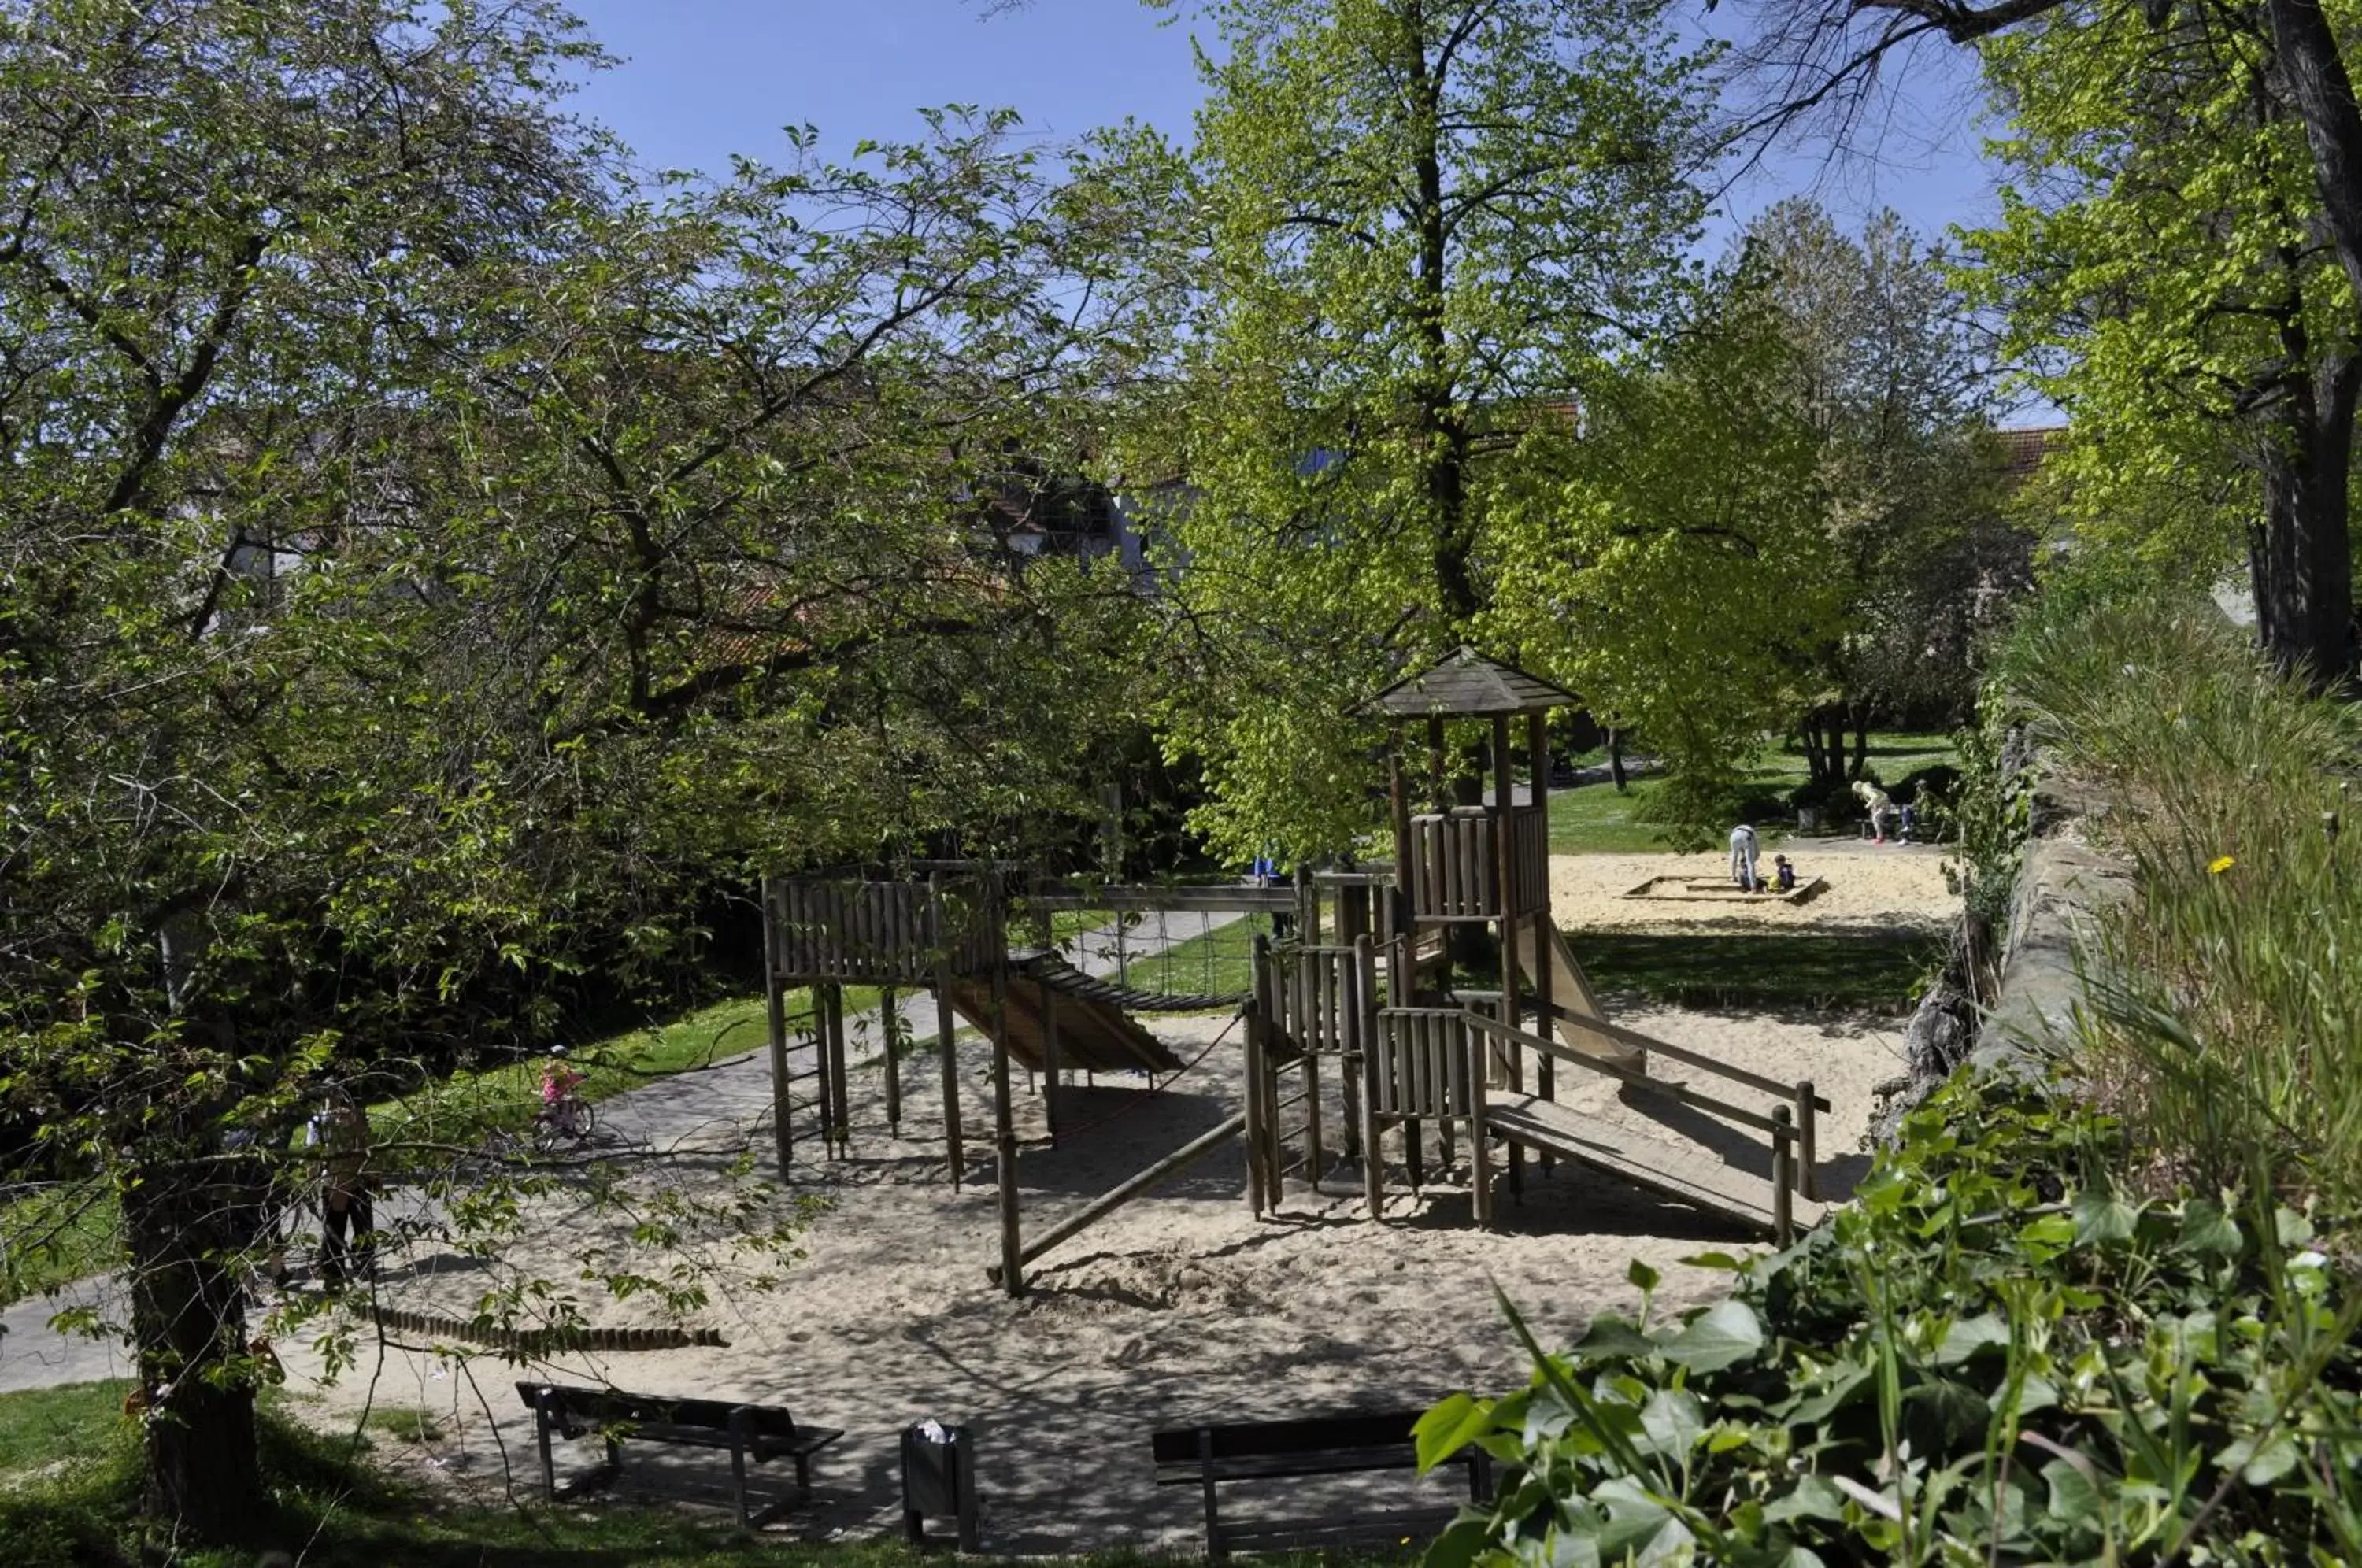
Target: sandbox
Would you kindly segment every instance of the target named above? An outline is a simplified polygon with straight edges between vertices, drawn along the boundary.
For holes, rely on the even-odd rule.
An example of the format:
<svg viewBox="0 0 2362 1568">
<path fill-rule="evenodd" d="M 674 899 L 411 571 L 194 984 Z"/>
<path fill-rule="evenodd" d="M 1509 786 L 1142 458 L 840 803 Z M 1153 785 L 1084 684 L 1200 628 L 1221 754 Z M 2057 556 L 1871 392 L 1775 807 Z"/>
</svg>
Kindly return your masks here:
<svg viewBox="0 0 2362 1568">
<path fill-rule="evenodd" d="M 1746 891 L 1728 879 L 1702 879 L 1678 876 L 1656 876 L 1626 890 L 1621 897 L 1696 902 L 1768 903 L 1800 904 L 1810 900 L 1827 887 L 1826 878 L 1816 876 L 1787 890 Z"/>
</svg>

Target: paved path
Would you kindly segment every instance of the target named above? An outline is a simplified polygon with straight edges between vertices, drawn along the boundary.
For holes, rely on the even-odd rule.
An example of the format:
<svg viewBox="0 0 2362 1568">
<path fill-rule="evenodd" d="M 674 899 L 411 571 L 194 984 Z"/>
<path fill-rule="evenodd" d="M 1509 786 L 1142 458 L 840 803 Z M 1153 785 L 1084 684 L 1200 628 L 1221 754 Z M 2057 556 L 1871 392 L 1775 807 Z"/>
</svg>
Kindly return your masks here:
<svg viewBox="0 0 2362 1568">
<path fill-rule="evenodd" d="M 757 1131 L 767 1146 L 772 1098 L 767 1053 L 760 1048 L 701 1069 L 672 1075 L 602 1103 L 599 1113 L 603 1134 L 657 1152 L 687 1154 L 735 1152 Z M 107 1275 L 74 1283 L 54 1297 L 37 1297 L 0 1310 L 0 1393 L 131 1375 L 128 1353 L 120 1341 L 59 1331 L 50 1320 L 61 1312 L 86 1308 L 115 1322 L 128 1318 L 120 1276 Z M 1083 933 L 1074 944 L 1073 964 L 1094 977 L 1113 977 L 1120 968 L 1241 920 L 1236 911 L 1153 913 L 1123 931 L 1120 944 L 1113 924 Z M 848 1055 L 857 1071 L 879 1052 L 881 1012 L 875 1009 L 848 1018 Z M 905 1026 L 920 1037 L 931 1038 L 937 1025 L 933 997 L 915 991 L 896 999 Z M 810 1071 L 813 1053 L 808 1043 L 790 1045 L 790 1072 Z M 309 1235 L 301 1217 L 294 1219 L 300 1260 Z M 970 1154 L 980 1158 L 989 1146 L 978 1140 Z"/>
</svg>

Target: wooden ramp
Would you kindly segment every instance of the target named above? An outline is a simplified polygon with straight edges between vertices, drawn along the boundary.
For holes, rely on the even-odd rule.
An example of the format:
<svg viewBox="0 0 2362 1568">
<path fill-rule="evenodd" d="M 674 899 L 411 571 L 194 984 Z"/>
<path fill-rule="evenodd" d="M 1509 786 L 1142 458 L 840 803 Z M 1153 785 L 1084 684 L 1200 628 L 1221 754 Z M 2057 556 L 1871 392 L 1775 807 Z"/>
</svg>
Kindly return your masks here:
<svg viewBox="0 0 2362 1568">
<path fill-rule="evenodd" d="M 1007 989 L 1006 1015 L 1007 1044 L 1011 1055 L 1031 1070 L 1041 1071 L 1044 1066 L 1044 1011 L 1047 999 L 1055 994 L 1060 1067 L 1101 1071 L 1132 1070 L 1156 1073 L 1179 1071 L 1184 1063 L 1162 1042 L 1112 1003 L 1096 997 L 1055 991 L 1038 978 L 1013 974 Z M 986 977 L 971 975 L 955 977 L 950 994 L 955 1010 L 970 1023 L 992 1035 L 993 987 Z"/>
<path fill-rule="evenodd" d="M 1738 1221 L 1770 1235 L 1775 1231 L 1774 1186 L 1769 1176 L 1727 1163 L 1704 1146 L 1671 1144 L 1586 1117 L 1574 1110 L 1522 1092 L 1496 1090 L 1487 1093 L 1485 1114 L 1486 1129 L 1528 1148 L 1591 1167 L 1651 1191 Z M 1791 1212 L 1799 1229 L 1817 1222 L 1825 1206 L 1792 1195 Z"/>
</svg>

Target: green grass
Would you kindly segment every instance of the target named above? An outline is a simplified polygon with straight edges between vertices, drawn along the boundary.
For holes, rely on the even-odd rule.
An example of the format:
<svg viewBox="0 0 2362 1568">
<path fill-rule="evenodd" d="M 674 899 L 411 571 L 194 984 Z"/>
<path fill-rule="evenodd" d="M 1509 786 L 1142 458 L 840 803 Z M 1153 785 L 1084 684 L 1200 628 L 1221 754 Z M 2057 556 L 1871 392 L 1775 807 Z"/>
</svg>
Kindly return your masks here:
<svg viewBox="0 0 2362 1568">
<path fill-rule="evenodd" d="M 1663 787 L 1661 775 L 1633 777 L 1623 792 L 1606 781 L 1551 791 L 1551 849 L 1553 854 L 1657 852 L 1666 847 L 1660 829 L 1640 818 L 1640 810 Z M 1801 749 L 1791 742 L 1761 750 L 1749 771 L 1749 809 L 1760 834 L 1768 843 L 1786 835 L 1790 812 L 1784 797 L 1809 777 Z M 1872 733 L 1867 760 L 1882 779 L 1893 784 L 1923 767 L 1958 764 L 1957 747 L 1948 735 L 1923 733 Z"/>
<path fill-rule="evenodd" d="M 5 1244 L 6 1263 L 0 1265 L 0 1307 L 104 1271 L 120 1262 L 120 1220 L 112 1198 L 90 1184 L 65 1184 L 0 1204 L 0 1244 Z M 673 1020 L 626 1031 L 579 1046 L 568 1053 L 589 1099 L 604 1099 L 659 1078 L 760 1049 L 767 1041 L 767 1003 L 760 993 L 720 1001 Z M 474 1141 L 491 1127 L 524 1128 L 539 1107 L 544 1055 L 538 1054 L 494 1066 L 458 1071 L 370 1108 L 373 1136 L 381 1143 Z M 848 1015 L 873 1009 L 879 999 L 874 988 L 848 987 L 844 995 Z M 788 997 L 791 1028 L 808 1020 L 811 1004 L 809 989 L 797 989 Z M 932 1050 L 932 1033 L 911 1043 L 912 1050 Z"/>
<path fill-rule="evenodd" d="M 288 1418 L 281 1401 L 266 1399 L 261 1419 L 261 1451 L 271 1505 L 235 1549 L 171 1551 L 168 1559 L 180 1568 L 250 1568 L 261 1551 L 286 1551 L 310 1568 L 708 1568 L 751 1563 L 812 1564 L 816 1568 L 912 1568 L 944 1560 L 893 1540 L 815 1543 L 747 1535 L 725 1524 L 721 1508 L 685 1510 L 620 1506 L 502 1508 L 460 1506 L 392 1474 L 381 1463 L 369 1432 L 389 1429 L 409 1441 L 418 1429 L 392 1412 L 370 1420 L 357 1449 L 350 1433 L 319 1434 Z M 0 1397 L 0 1556 L 14 1568 L 127 1568 L 142 1558 L 133 1510 L 138 1492 L 138 1431 L 119 1412 L 127 1385 L 104 1382 Z M 1131 1551 L 1070 1558 L 1080 1568 L 1142 1568 L 1160 1560 Z M 31 1476 L 67 1454 L 73 1461 L 61 1474 Z M 1320 1559 L 1301 1555 L 1275 1561 L 1308 1567 Z M 151 1546 L 146 1560 L 165 1561 Z"/>
<path fill-rule="evenodd" d="M 110 1195 L 94 1183 L 74 1183 L 48 1187 L 0 1206 L 0 1247 L 5 1247 L 5 1266 L 0 1266 L 0 1307 L 112 1268 L 121 1260 L 121 1241 L 117 1209 Z"/>
<path fill-rule="evenodd" d="M 1667 1006 L 1782 1010 L 1899 1010 L 1912 1004 L 1923 983 L 1945 955 L 1943 938 L 1915 932 L 1889 937 L 1814 932 L 1760 931 L 1723 934 L 1605 933 L 1571 935 L 1571 945 L 1593 985 L 1611 999 L 1634 998 Z"/>
<path fill-rule="evenodd" d="M 572 1067 L 584 1075 L 582 1093 L 595 1102 L 668 1076 L 712 1065 L 764 1047 L 767 1040 L 767 1000 L 760 993 L 725 999 L 668 1021 L 624 1031 L 568 1051 Z M 546 1055 L 536 1053 L 513 1061 L 452 1073 L 403 1096 L 370 1107 L 373 1135 L 382 1142 L 405 1138 L 434 1142 L 451 1136 L 467 1137 L 492 1125 L 517 1129 L 529 1125 L 538 1107 Z M 873 988 L 846 987 L 844 1004 L 849 1016 L 877 1007 L 879 993 Z M 812 1004 L 809 988 L 789 991 L 788 1004 L 791 1030 L 807 1022 Z"/>
</svg>

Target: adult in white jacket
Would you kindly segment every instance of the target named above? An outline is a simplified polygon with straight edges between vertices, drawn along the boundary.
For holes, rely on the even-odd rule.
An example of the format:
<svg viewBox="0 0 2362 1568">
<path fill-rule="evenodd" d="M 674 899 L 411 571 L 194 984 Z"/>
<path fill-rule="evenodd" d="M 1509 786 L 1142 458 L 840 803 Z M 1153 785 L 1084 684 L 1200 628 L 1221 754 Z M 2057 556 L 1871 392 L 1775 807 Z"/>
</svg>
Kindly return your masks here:
<svg viewBox="0 0 2362 1568">
<path fill-rule="evenodd" d="M 1729 866 L 1731 878 L 1742 889 L 1752 891 L 1760 885 L 1757 877 L 1759 845 L 1757 834 L 1751 825 L 1741 823 L 1733 829 L 1729 836 Z"/>
</svg>

